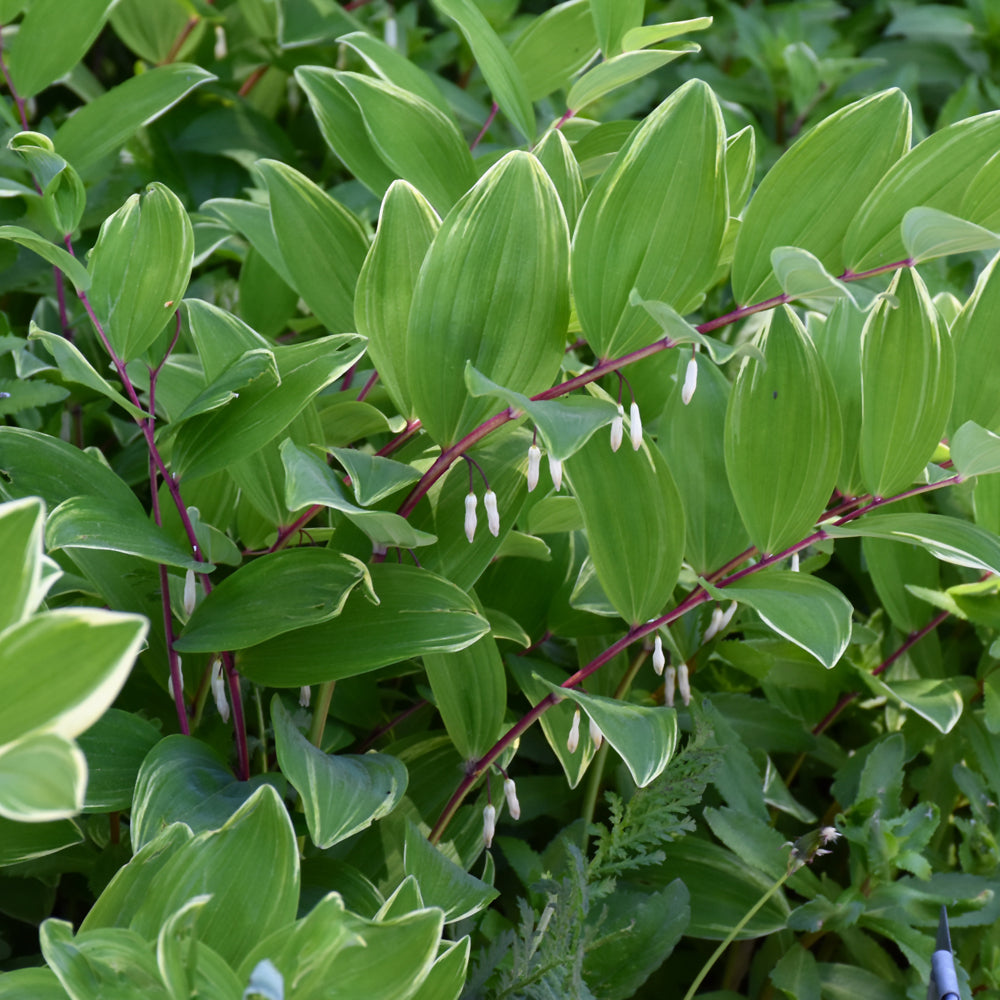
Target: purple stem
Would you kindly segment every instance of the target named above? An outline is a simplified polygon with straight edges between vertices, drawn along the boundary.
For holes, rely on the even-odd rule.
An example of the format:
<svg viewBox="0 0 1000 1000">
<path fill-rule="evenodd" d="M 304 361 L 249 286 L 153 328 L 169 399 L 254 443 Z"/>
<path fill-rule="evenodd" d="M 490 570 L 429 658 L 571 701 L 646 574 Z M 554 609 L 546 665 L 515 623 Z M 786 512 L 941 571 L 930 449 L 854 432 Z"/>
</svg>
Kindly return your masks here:
<svg viewBox="0 0 1000 1000">
<path fill-rule="evenodd" d="M 483 138 L 497 115 L 499 108 L 497 103 L 493 102 L 487 118 L 482 128 L 470 145 L 470 152 L 474 151 Z"/>
<path fill-rule="evenodd" d="M 21 98 L 15 86 L 11 77 L 2 53 L 3 46 L 2 35 L 2 31 L 0 31 L 0 70 L 6 83 L 17 108 L 19 117 L 23 130 L 28 130 L 28 121 L 26 111 L 25 101 Z"/>
<path fill-rule="evenodd" d="M 363 401 L 378 381 L 379 376 L 377 371 L 373 371 L 372 375 L 368 379 L 356 397 L 357 401 Z"/>
</svg>

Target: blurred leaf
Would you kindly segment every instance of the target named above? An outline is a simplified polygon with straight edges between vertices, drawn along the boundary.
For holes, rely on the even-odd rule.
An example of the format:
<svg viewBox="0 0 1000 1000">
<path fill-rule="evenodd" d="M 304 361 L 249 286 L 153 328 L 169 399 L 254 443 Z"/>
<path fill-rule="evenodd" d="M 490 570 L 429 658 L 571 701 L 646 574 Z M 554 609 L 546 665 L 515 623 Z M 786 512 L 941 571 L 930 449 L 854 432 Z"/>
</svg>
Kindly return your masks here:
<svg viewBox="0 0 1000 1000">
<path fill-rule="evenodd" d="M 606 59 L 613 57 L 621 51 L 624 37 L 628 31 L 638 28 L 643 19 L 644 7 L 644 0 L 591 0 L 591 10 L 601 50 Z"/>
</svg>

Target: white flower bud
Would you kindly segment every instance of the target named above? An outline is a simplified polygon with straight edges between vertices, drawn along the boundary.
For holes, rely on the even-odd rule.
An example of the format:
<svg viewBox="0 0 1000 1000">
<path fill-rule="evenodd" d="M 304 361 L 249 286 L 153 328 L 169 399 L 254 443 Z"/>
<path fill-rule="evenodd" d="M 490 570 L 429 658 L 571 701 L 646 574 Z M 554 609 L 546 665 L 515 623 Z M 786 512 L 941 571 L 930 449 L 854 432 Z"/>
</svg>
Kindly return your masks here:
<svg viewBox="0 0 1000 1000">
<path fill-rule="evenodd" d="M 495 492 L 491 489 L 487 489 L 484 495 L 484 505 L 487 515 L 488 531 L 495 537 L 499 536 L 500 528 L 500 520 L 497 507 L 497 498 Z"/>
<path fill-rule="evenodd" d="M 727 610 L 723 613 L 721 623 L 720 629 L 723 629 L 727 627 L 733 618 L 738 607 L 738 603 L 733 600 Z"/>
<path fill-rule="evenodd" d="M 214 658 L 211 669 L 211 691 L 220 716 L 224 722 L 228 722 L 230 715 L 230 709 L 226 694 L 226 682 L 223 672 L 223 666 L 221 658 Z"/>
<path fill-rule="evenodd" d="M 465 534 L 469 542 L 473 543 L 477 520 L 476 514 L 477 498 L 471 490 L 466 496 L 465 501 L 465 519 L 464 526 Z"/>
<path fill-rule="evenodd" d="M 790 562 L 790 568 L 791 572 L 799 572 L 800 566 L 800 561 L 799 552 L 797 551 L 792 554 Z"/>
<path fill-rule="evenodd" d="M 591 718 L 589 721 L 589 731 L 591 740 L 594 746 L 595 750 L 600 749 L 604 738 L 602 731 L 596 722 Z"/>
<path fill-rule="evenodd" d="M 180 656 L 176 656 L 177 673 L 180 680 L 181 696 L 183 699 L 183 690 L 184 684 L 182 670 L 182 662 Z M 174 693 L 173 676 L 172 673 L 168 676 L 168 691 L 171 697 L 174 698 Z"/>
<path fill-rule="evenodd" d="M 569 753 L 574 754 L 578 748 L 579 742 L 580 716 L 582 716 L 578 707 L 574 712 L 573 719 L 567 741 L 567 749 Z"/>
<path fill-rule="evenodd" d="M 557 492 L 561 490 L 562 478 L 563 472 L 562 461 L 554 458 L 550 454 L 548 460 L 550 473 L 554 487 Z"/>
<path fill-rule="evenodd" d="M 225 29 L 222 25 L 215 26 L 215 41 L 213 51 L 214 58 L 218 61 L 222 61 L 227 57 L 228 51 Z"/>
<path fill-rule="evenodd" d="M 642 423 L 639 408 L 637 403 L 633 401 L 630 407 L 630 438 L 633 449 L 638 451 L 642 444 L 643 434 Z"/>
<path fill-rule="evenodd" d="M 624 409 L 622 405 L 618 403 L 618 413 L 614 418 L 611 424 L 610 439 L 611 451 L 616 452 L 619 448 L 623 440 L 624 430 Z"/>
<path fill-rule="evenodd" d="M 185 581 L 183 593 L 183 611 L 188 618 L 194 612 L 196 601 L 196 580 L 194 570 L 188 569 L 185 576 Z"/>
<path fill-rule="evenodd" d="M 693 397 L 697 386 L 698 368 L 696 359 L 693 355 L 687 366 L 681 395 L 683 404 L 688 405 Z"/>
<path fill-rule="evenodd" d="M 484 809 L 483 814 L 483 838 L 486 848 L 491 848 L 496 826 L 496 809 L 492 804 L 488 804 Z"/>
<path fill-rule="evenodd" d="M 686 662 L 682 662 L 678 667 L 677 682 L 678 689 L 682 702 L 685 707 L 689 705 L 691 700 L 691 691 L 690 687 L 688 666 Z"/>
<path fill-rule="evenodd" d="M 670 707 L 674 706 L 675 699 L 676 679 L 677 670 L 672 665 L 666 668 L 665 685 L 665 704 Z"/>
<path fill-rule="evenodd" d="M 383 543 L 373 542 L 372 547 L 373 555 L 381 557 L 387 554 L 387 545 Z"/>
<path fill-rule="evenodd" d="M 299 706 L 303 708 L 309 708 L 311 701 L 311 686 L 300 686 Z"/>
<path fill-rule="evenodd" d="M 512 779 L 506 778 L 504 782 L 504 792 L 510 815 L 512 819 L 518 820 L 521 814 L 520 805 L 517 797 L 515 784 Z"/>
<path fill-rule="evenodd" d="M 662 646 L 662 638 L 658 633 L 654 638 L 654 644 L 652 658 L 652 664 L 655 672 L 658 676 L 662 676 L 665 666 L 666 661 Z"/>
<path fill-rule="evenodd" d="M 528 456 L 527 479 L 527 486 L 528 492 L 532 492 L 538 484 L 540 472 L 541 456 L 541 450 L 537 445 L 533 444 L 529 448 Z"/>
<path fill-rule="evenodd" d="M 717 605 L 712 612 L 709 624 L 705 631 L 703 638 L 703 643 L 709 642 L 719 632 L 722 627 L 723 612 Z"/>
</svg>

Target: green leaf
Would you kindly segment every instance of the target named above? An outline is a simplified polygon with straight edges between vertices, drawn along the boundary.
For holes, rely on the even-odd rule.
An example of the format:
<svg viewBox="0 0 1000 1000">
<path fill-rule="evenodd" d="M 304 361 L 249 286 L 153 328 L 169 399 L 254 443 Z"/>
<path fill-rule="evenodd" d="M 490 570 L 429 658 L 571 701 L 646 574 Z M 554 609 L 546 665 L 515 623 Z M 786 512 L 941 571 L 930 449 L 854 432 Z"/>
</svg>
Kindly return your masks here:
<svg viewBox="0 0 1000 1000">
<path fill-rule="evenodd" d="M 571 232 L 574 228 L 586 196 L 585 186 L 574 152 L 560 130 L 550 130 L 532 151 L 552 180 L 560 198 Z"/>
<path fill-rule="evenodd" d="M 962 218 L 994 231 L 1000 228 L 1000 202 L 997 198 L 997 190 L 1000 185 L 1000 155 L 995 154 L 986 161 L 973 178 L 963 196 L 960 207 L 955 214 Z"/>
<path fill-rule="evenodd" d="M 45 567 L 42 547 L 44 534 L 45 513 L 44 504 L 40 499 L 32 497 L 0 504 L 0 549 L 4 554 L 9 569 L 0 578 L 0 633 L 10 626 L 22 622 L 38 608 L 54 578 L 50 573 L 42 574 Z"/>
<path fill-rule="evenodd" d="M 411 1000 L 458 1000 L 466 981 L 466 975 L 471 944 L 471 939 L 466 935 L 458 941 L 450 942 L 442 941 L 438 955 L 428 975 Z"/>
<path fill-rule="evenodd" d="M 295 631 L 246 650 L 241 658 L 241 673 L 253 681 L 275 687 L 296 687 L 356 675 L 429 652 L 460 650 L 488 632 L 489 626 L 466 593 L 439 576 L 412 566 L 382 563 L 370 566 L 373 587 L 381 602 L 376 606 L 357 592 L 351 595 L 342 614 L 329 622 Z M 372 635 L 379 635 L 379 643 L 372 642 Z"/>
<path fill-rule="evenodd" d="M 953 254 L 996 250 L 1000 245 L 1000 235 L 966 220 L 934 208 L 918 207 L 908 210 L 903 219 L 901 229 L 902 240 L 908 257 L 916 264 L 942 256 Z"/>
<path fill-rule="evenodd" d="M 851 636 L 852 606 L 838 589 L 816 577 L 796 572 L 768 571 L 740 579 L 722 589 L 706 584 L 706 589 L 718 600 L 732 599 L 754 608 L 766 624 L 779 634 L 807 651 L 828 669 L 835 666 L 848 646 Z"/>
<path fill-rule="evenodd" d="M 821 980 L 818 965 L 813 954 L 798 944 L 793 944 L 773 968 L 770 977 L 775 986 L 793 1000 L 821 1000 Z"/>
<path fill-rule="evenodd" d="M 756 151 L 756 134 L 752 126 L 748 125 L 727 139 L 726 154 L 726 172 L 730 215 L 734 216 L 742 212 L 752 188 L 757 160 Z"/>
<path fill-rule="evenodd" d="M 642 23 L 645 6 L 643 0 L 591 0 L 591 11 L 601 51 L 607 60 L 621 52 L 623 40 L 627 32 L 638 28 Z"/>
<path fill-rule="evenodd" d="M 242 235 L 289 287 L 295 284 L 282 256 L 270 220 L 270 212 L 265 205 L 243 200 L 219 198 L 205 202 L 201 207 L 202 212 L 218 217 L 234 232 Z M 187 298 L 183 304 L 182 309 L 189 312 L 192 300 Z M 232 321 L 236 320 L 228 313 L 224 313 Z"/>
<path fill-rule="evenodd" d="M 719 105 L 710 88 L 695 79 L 683 85 L 646 118 L 596 184 L 582 210 L 574 237 L 572 252 L 573 294 L 584 336 L 598 357 L 612 357 L 653 341 L 660 335 L 655 319 L 629 302 L 634 289 L 640 297 L 664 301 L 682 314 L 689 311 L 714 278 L 728 215 L 723 153 L 725 136 Z"/>
<path fill-rule="evenodd" d="M 536 675 L 536 680 L 562 699 L 568 699 L 578 705 L 599 728 L 607 741 L 623 759 L 638 787 L 644 787 L 657 778 L 667 766 L 677 746 L 679 731 L 676 711 L 669 706 L 648 707 L 591 694 L 574 688 L 563 688 Z"/>
<path fill-rule="evenodd" d="M 264 181 L 269 192 L 271 224 L 293 287 L 328 331 L 336 334 L 354 329 L 353 305 L 355 285 L 368 248 L 368 241 L 357 219 L 343 206 L 297 170 L 279 161 L 265 159 L 255 163 L 255 169 Z"/>
<path fill-rule="evenodd" d="M 70 1000 L 70 996 L 61 985 L 52 969 L 34 967 L 18 969 L 4 974 L 0 981 L 0 999 L 5 1000 Z"/>
<path fill-rule="evenodd" d="M 506 677 L 502 660 L 494 638 L 488 634 L 461 651 L 446 653 L 429 653 L 422 658 L 436 705 L 449 735 L 464 760 L 476 760 L 492 747 L 499 735 L 504 719 L 507 701 Z"/>
<path fill-rule="evenodd" d="M 55 152 L 51 139 L 40 133 L 25 131 L 12 137 L 8 143 L 8 148 L 16 152 L 25 162 L 33 177 L 41 198 L 42 207 L 50 223 L 59 234 L 68 234 L 73 232 L 79 224 L 86 204 L 86 193 L 77 171 L 61 156 Z"/>
<path fill-rule="evenodd" d="M 1000 471 L 1000 436 L 983 428 L 971 421 L 966 421 L 950 438 L 950 454 L 956 470 L 963 478 L 967 478 Z"/>
<path fill-rule="evenodd" d="M 407 332 L 413 295 L 423 261 L 441 222 L 427 199 L 414 187 L 405 181 L 394 181 L 383 199 L 376 236 L 362 267 L 358 280 L 355 302 L 355 318 L 358 332 L 368 338 L 368 351 L 383 383 L 400 412 L 409 419 L 414 414 L 407 378 Z"/>
<path fill-rule="evenodd" d="M 160 738 L 159 729 L 139 716 L 119 709 L 110 708 L 77 740 L 86 757 L 88 777 L 83 813 L 103 813 L 131 808 L 136 780 L 143 760 Z"/>
<path fill-rule="evenodd" d="M 622 38 L 622 48 L 627 51 L 633 49 L 638 49 L 657 44 L 693 31 L 707 30 L 713 24 L 713 18 L 709 16 L 704 16 L 680 21 L 658 23 L 653 25 L 636 27 L 629 29 Z"/>
<path fill-rule="evenodd" d="M 368 506 L 396 493 L 420 479 L 420 473 L 412 466 L 375 455 L 370 455 L 357 449 L 330 447 L 329 452 L 343 467 L 350 478 L 350 485 L 359 504 Z"/>
<path fill-rule="evenodd" d="M 0 226 L 0 239 L 9 240 L 33 251 L 63 272 L 73 284 L 78 292 L 86 291 L 91 283 L 91 276 L 80 262 L 66 251 L 33 232 L 21 226 Z"/>
<path fill-rule="evenodd" d="M 85 758 L 72 741 L 54 732 L 30 732 L 20 738 L 0 746 L 0 817 L 21 822 L 37 823 L 67 818 L 79 812 L 83 805 L 87 771 Z"/>
<path fill-rule="evenodd" d="M 156 120 L 191 92 L 209 82 L 217 79 L 215 75 L 195 65 L 179 63 L 155 67 L 124 81 L 106 93 L 80 108 L 58 128 L 53 139 L 56 148 L 82 175 L 94 167 L 106 156 L 117 150 L 140 128 Z"/>
<path fill-rule="evenodd" d="M 160 0 L 152 5 L 143 0 L 118 0 L 112 11 L 110 23 L 115 34 L 135 55 L 154 66 L 164 63 L 171 55 L 191 54 L 203 37 L 205 21 L 199 22 L 188 28 L 188 19 L 198 6 L 199 0 L 189 4 L 174 0 Z M 173 52 L 174 44 L 182 34 L 186 35 L 177 52 Z"/>
<path fill-rule="evenodd" d="M 859 670 L 862 679 L 876 697 L 883 697 L 923 718 L 942 734 L 947 734 L 954 728 L 963 711 L 963 700 L 953 680 L 947 679 L 923 678 L 908 680 L 893 680 L 888 683 L 864 670 Z"/>
<path fill-rule="evenodd" d="M 329 755 L 312 745 L 297 729 L 277 694 L 271 700 L 271 713 L 278 759 L 282 771 L 300 795 L 311 839 L 319 849 L 326 849 L 352 836 L 393 811 L 405 792 L 408 781 L 407 768 L 397 757 L 374 753 L 362 755 Z"/>
<path fill-rule="evenodd" d="M 123 206 L 103 223 L 89 259 L 89 268 L 92 279 L 88 297 L 113 349 L 125 362 L 140 356 L 150 347 L 172 318 L 189 282 L 194 249 L 193 229 L 187 214 L 177 196 L 164 185 L 154 181 L 142 195 L 132 195 Z"/>
<path fill-rule="evenodd" d="M 889 496 L 904 490 L 917 478 L 936 449 L 948 419 L 953 398 L 955 361 L 949 333 L 943 329 L 925 286 L 916 270 L 908 267 L 896 275 L 888 291 L 895 298 L 883 300 L 870 316 L 862 338 L 862 418 L 859 454 L 861 479 L 868 491 L 877 497 Z"/>
<path fill-rule="evenodd" d="M 510 54 L 523 80 L 525 92 L 531 101 L 537 101 L 560 89 L 568 89 L 571 77 L 592 59 L 599 48 L 588 0 L 568 0 L 551 7 L 532 19 L 511 45 Z"/>
<path fill-rule="evenodd" d="M 1000 254 L 981 271 L 972 294 L 966 302 L 952 327 L 956 363 L 954 396 L 950 424 L 953 428 L 971 420 L 990 431 L 1000 432 L 1000 341 L 995 334 L 1000 319 Z"/>
<path fill-rule="evenodd" d="M 586 72 L 574 82 L 567 96 L 567 104 L 576 114 L 621 87 L 647 76 L 681 56 L 700 52 L 700 46 L 694 43 L 681 43 L 674 48 L 624 52 L 598 64 Z"/>
<path fill-rule="evenodd" d="M 463 376 L 467 361 L 500 384 L 515 384 L 527 395 L 549 387 L 562 363 L 569 311 L 568 288 L 569 236 L 562 207 L 553 184 L 536 159 L 527 153 L 517 151 L 506 154 L 447 215 L 431 244 L 416 283 L 407 334 L 406 376 L 415 409 L 428 433 L 442 446 L 453 443 L 490 413 L 490 403 L 469 401 Z"/>
<path fill-rule="evenodd" d="M 813 253 L 831 274 L 843 272 L 845 259 L 854 260 L 841 247 L 853 216 L 888 169 L 904 154 L 910 142 L 910 108 L 900 90 L 890 90 L 865 98 L 835 112 L 797 140 L 767 173 L 746 209 L 737 239 L 732 269 L 734 298 L 741 304 L 751 304 L 778 293 L 779 285 L 772 272 L 770 253 L 777 246 L 795 246 Z"/>
<path fill-rule="evenodd" d="M 173 644 L 179 652 L 206 652 L 241 649 L 293 630 L 329 620 L 340 614 L 350 593 L 367 578 L 367 568 L 355 558 L 327 549 L 304 548 L 279 551 L 265 555 L 242 567 L 215 587 L 196 607 L 183 633 Z"/>
<path fill-rule="evenodd" d="M 408 821 L 406 827 L 403 860 L 404 872 L 414 876 L 419 884 L 421 897 L 426 905 L 440 907 L 444 912 L 445 923 L 451 923 L 470 917 L 486 908 L 499 894 L 498 890 L 467 873 L 433 845 L 413 823 Z"/>
<path fill-rule="evenodd" d="M 851 221 L 844 239 L 844 259 L 853 271 L 861 271 L 899 260 L 906 255 L 901 233 L 901 225 L 908 211 L 917 207 L 929 208 L 952 214 L 959 214 L 966 191 L 979 169 L 995 153 L 1000 136 L 1000 112 L 993 111 L 956 123 L 930 135 L 895 163 L 880 181 L 857 189 L 865 198 Z M 838 215 L 847 207 L 840 203 Z"/>
<path fill-rule="evenodd" d="M 534 114 L 525 84 L 513 59 L 477 5 L 471 0 L 432 0 L 435 9 L 454 23 L 466 40 L 493 96 L 494 100 L 528 141 L 532 144 L 536 134 Z"/>
<path fill-rule="evenodd" d="M 59 820 L 46 823 L 27 823 L 0 818 L 0 867 L 11 865 L 47 856 L 83 842 L 85 836 L 75 822 L 68 820 Z M 12 994 L 5 993 L 3 987 L 9 980 L 9 974 L 5 974 L 0 980 L 0 997 L 6 998 Z"/>
<path fill-rule="evenodd" d="M 127 505 L 87 496 L 66 500 L 50 513 L 46 528 L 46 544 L 49 549 L 97 549 L 125 553 L 152 562 L 200 572 L 211 572 L 215 567 L 211 564 L 196 560 L 188 547 L 178 543 L 148 519 L 137 501 Z"/>
<path fill-rule="evenodd" d="M 725 457 L 730 486 L 751 540 L 763 553 L 774 554 L 806 535 L 823 512 L 832 491 L 840 465 L 841 425 L 832 379 L 801 323 L 788 306 L 774 312 L 764 343 L 764 363 L 749 358 L 741 368 L 730 397 L 726 421 Z"/>
<path fill-rule="evenodd" d="M 422 193 L 440 214 L 444 214 L 476 181 L 476 170 L 463 136 L 451 118 L 423 98 L 392 83 L 355 73 L 337 72 L 336 79 L 355 100 L 374 148 L 396 175 L 410 183 Z"/>
<path fill-rule="evenodd" d="M 832 276 L 814 255 L 797 247 L 776 247 L 771 253 L 772 268 L 784 294 L 790 299 L 801 301 L 804 305 L 814 308 L 829 308 L 833 302 L 845 298 L 855 305 L 856 301 L 849 287 Z"/>
<path fill-rule="evenodd" d="M 69 391 L 62 387 L 42 380 L 30 381 L 0 379 L 0 389 L 5 395 L 0 398 L 0 416 L 17 413 L 35 407 L 39 407 L 62 401 L 69 395 Z"/>
</svg>

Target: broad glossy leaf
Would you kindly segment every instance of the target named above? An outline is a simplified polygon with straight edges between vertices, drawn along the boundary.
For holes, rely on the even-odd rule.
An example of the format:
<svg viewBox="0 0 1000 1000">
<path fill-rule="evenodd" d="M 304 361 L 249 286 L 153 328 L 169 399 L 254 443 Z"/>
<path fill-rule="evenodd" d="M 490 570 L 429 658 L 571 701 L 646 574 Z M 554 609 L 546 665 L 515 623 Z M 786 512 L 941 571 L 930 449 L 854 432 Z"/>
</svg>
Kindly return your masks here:
<svg viewBox="0 0 1000 1000">
<path fill-rule="evenodd" d="M 676 711 L 670 707 L 647 707 L 587 693 L 578 689 L 564 688 L 536 677 L 551 692 L 578 705 L 599 728 L 608 742 L 623 759 L 638 787 L 645 787 L 663 772 L 676 749 L 679 733 Z"/>
<path fill-rule="evenodd" d="M 1000 436 L 983 428 L 971 421 L 967 421 L 950 438 L 950 454 L 957 472 L 966 478 L 1000 471 Z"/>
<path fill-rule="evenodd" d="M 945 255 L 996 250 L 1000 245 L 1000 235 L 966 220 L 934 208 L 918 207 L 909 210 L 904 217 L 901 228 L 902 239 L 907 255 L 916 264 Z"/>
<path fill-rule="evenodd" d="M 355 285 L 368 248 L 368 241 L 357 219 L 343 206 L 297 170 L 277 160 L 259 160 L 254 167 L 265 183 L 269 192 L 271 224 L 292 285 L 326 329 L 334 334 L 352 330 L 354 326 L 353 309 Z"/>
<path fill-rule="evenodd" d="M 525 138 L 533 142 L 536 133 L 534 113 L 524 81 L 512 56 L 496 34 L 479 7 L 471 0 L 431 0 L 437 11 L 453 21 L 467 42 L 492 94 L 494 100 Z"/>
<path fill-rule="evenodd" d="M 552 180 L 559 195 L 571 231 L 573 230 L 586 195 L 585 187 L 579 166 L 571 148 L 561 131 L 551 129 L 535 148 L 533 152 Z"/>
<path fill-rule="evenodd" d="M 408 780 L 407 768 L 397 758 L 386 754 L 342 755 L 327 754 L 310 743 L 297 729 L 277 694 L 271 700 L 271 717 L 274 728 L 276 750 L 281 770 L 299 793 L 311 839 L 319 849 L 326 849 L 369 827 L 373 822 L 392 812 L 405 792 Z"/>
<path fill-rule="evenodd" d="M 445 923 L 451 923 L 471 916 L 481 911 L 499 895 L 498 891 L 465 871 L 430 842 L 412 822 L 407 822 L 403 858 L 404 869 L 408 875 L 414 875 L 419 885 L 421 897 L 426 905 L 440 907 L 444 912 Z"/>
<path fill-rule="evenodd" d="M 91 283 L 90 275 L 82 263 L 62 248 L 50 242 L 32 231 L 19 226 L 0 226 L 0 240 L 9 240 L 33 251 L 63 272 L 70 280 L 78 292 L 87 290 Z"/>
<path fill-rule="evenodd" d="M 850 642 L 853 607 L 839 590 L 821 579 L 803 573 L 779 571 L 768 571 L 745 577 L 721 589 L 712 587 L 710 592 L 720 600 L 731 599 L 748 605 L 756 610 L 764 622 L 776 632 L 807 651 L 829 670 L 837 664 Z"/>
<path fill-rule="evenodd" d="M 588 70 L 574 82 L 567 96 L 567 105 L 577 113 L 621 87 L 647 76 L 656 70 L 682 56 L 700 51 L 700 46 L 694 43 L 683 43 L 667 49 L 644 50 L 620 53 Z"/>
<path fill-rule="evenodd" d="M 780 292 L 770 261 L 770 251 L 779 246 L 795 246 L 812 252 L 832 274 L 841 274 L 846 260 L 855 261 L 841 248 L 853 215 L 889 168 L 907 151 L 910 139 L 910 107 L 901 90 L 888 90 L 841 108 L 794 142 L 760 184 L 746 209 L 736 243 L 732 272 L 733 293 L 740 304 L 754 303 Z"/>
<path fill-rule="evenodd" d="M 488 415 L 491 403 L 469 401 L 463 377 L 467 361 L 499 384 L 514 384 L 527 395 L 549 387 L 560 369 L 569 314 L 568 287 L 569 236 L 558 194 L 547 174 L 531 154 L 515 151 L 504 156 L 448 214 L 433 240 L 416 283 L 407 334 L 406 370 L 414 407 L 426 430 L 441 445 L 451 444 Z"/>
<path fill-rule="evenodd" d="M 293 630 L 326 621 L 340 614 L 348 595 L 367 578 L 367 568 L 354 558 L 329 549 L 301 548 L 274 552 L 255 559 L 218 584 L 196 607 L 174 648 L 182 652 L 206 652 L 241 649 Z"/>
<path fill-rule="evenodd" d="M 902 259 L 906 254 L 901 233 L 901 224 L 908 210 L 918 207 L 930 208 L 953 214 L 959 214 L 965 193 L 978 171 L 995 152 L 1000 141 L 1000 112 L 993 111 L 956 123 L 930 135 L 895 163 L 877 184 L 859 190 L 866 198 L 851 221 L 844 240 L 844 259 L 853 271 L 861 271 Z"/>
<path fill-rule="evenodd" d="M 383 383 L 400 412 L 408 418 L 414 414 L 407 380 L 407 332 L 413 295 L 423 260 L 440 225 L 440 220 L 429 202 L 415 187 L 405 181 L 394 181 L 383 199 L 376 235 L 359 274 L 355 304 L 355 318 L 358 332 L 368 338 L 368 351 Z"/>
<path fill-rule="evenodd" d="M 421 192 L 440 214 L 446 213 L 476 181 L 476 170 L 463 136 L 451 118 L 423 98 L 392 83 L 355 73 L 337 72 L 337 80 L 355 100 L 374 148 L 395 174 L 410 183 Z"/>
<path fill-rule="evenodd" d="M 276 386 L 279 381 L 279 373 L 273 351 L 257 347 L 239 356 L 215 379 L 193 398 L 182 411 L 171 420 L 170 430 L 192 417 L 218 409 L 238 398 L 248 387 L 261 378 Z"/>
<path fill-rule="evenodd" d="M 361 674 L 393 663 L 430 652 L 462 649 L 486 633 L 489 626 L 466 593 L 439 576 L 412 566 L 384 563 L 370 566 L 373 585 L 381 603 L 374 605 L 357 591 L 351 595 L 342 614 L 331 621 L 284 635 L 245 650 L 240 659 L 241 674 L 256 682 L 276 687 L 296 687 Z M 372 643 L 372 635 L 379 635 L 379 643 Z"/>
<path fill-rule="evenodd" d="M 726 423 L 725 457 L 730 486 L 752 542 L 764 553 L 776 553 L 806 535 L 823 512 L 839 472 L 841 447 L 841 422 L 832 380 L 802 324 L 788 307 L 782 307 L 773 315 L 764 343 L 764 363 L 749 358 L 741 368 L 729 400 Z"/>
<path fill-rule="evenodd" d="M 526 94 L 531 101 L 537 101 L 558 89 L 567 89 L 572 76 L 592 59 L 599 47 L 588 0 L 568 0 L 550 8 L 531 20 L 510 46 L 510 54 L 522 77 Z"/>
<path fill-rule="evenodd" d="M 21 622 L 38 608 L 54 578 L 50 573 L 43 574 L 43 546 L 45 515 L 44 503 L 39 498 L 25 498 L 0 505 L 0 550 L 5 554 L 8 570 L 0 578 L 0 632 L 10 626 Z"/>
<path fill-rule="evenodd" d="M 950 425 L 953 429 L 970 420 L 993 432 L 1000 432 L 1000 340 L 996 335 L 1000 317 L 1000 254 L 980 273 L 973 292 L 952 326 L 956 362 L 955 388 Z"/>
<path fill-rule="evenodd" d="M 886 299 L 871 313 L 862 338 L 862 419 L 859 456 L 861 479 L 868 491 L 879 498 L 903 491 L 917 478 L 937 447 L 950 414 L 954 387 L 955 358 L 949 333 L 940 322 L 923 281 L 914 269 L 907 268 L 897 274 L 889 289 L 895 300 Z"/>
<path fill-rule="evenodd" d="M 607 60 L 621 52 L 623 38 L 628 31 L 638 28 L 642 23 L 644 11 L 644 0 L 591 0 L 591 9 L 601 51 Z"/>
<path fill-rule="evenodd" d="M 502 660 L 493 635 L 487 635 L 459 652 L 425 654 L 423 661 L 435 702 L 449 735 L 463 759 L 474 760 L 483 755 L 494 743 L 500 734 L 507 703 L 506 677 Z"/>
<path fill-rule="evenodd" d="M 148 624 L 141 616 L 87 608 L 66 608 L 37 614 L 5 631 L 0 646 L 0 746 L 39 727 L 69 739 L 88 729 L 110 705 L 124 683 L 146 635 Z M 66 670 L 66 663 L 72 663 L 74 669 Z"/>
<path fill-rule="evenodd" d="M 65 819 L 78 813 L 83 806 L 87 772 L 85 757 L 72 741 L 54 732 L 30 732 L 23 736 L 0 746 L 0 817 L 11 820 L 34 823 Z"/>
<path fill-rule="evenodd" d="M 725 134 L 717 100 L 707 85 L 695 80 L 684 84 L 647 117 L 596 184 L 582 210 L 574 236 L 572 260 L 574 298 L 584 336 L 598 357 L 612 357 L 661 337 L 657 324 L 648 313 L 629 304 L 633 289 L 643 297 L 664 301 L 681 313 L 688 312 L 713 279 L 728 215 L 724 165 Z M 608 260 L 616 262 L 609 271 Z"/>
<path fill-rule="evenodd" d="M 141 716 L 110 707 L 77 741 L 87 760 L 88 780 L 83 813 L 130 809 L 137 776 L 144 759 L 160 738 L 159 730 Z"/>
<path fill-rule="evenodd" d="M 670 471 L 661 453 L 645 445 L 636 452 L 627 444 L 614 453 L 603 435 L 593 438 L 568 462 L 565 470 L 582 510 L 592 558 L 601 585 L 619 614 L 631 624 L 642 623 L 661 612 L 673 593 L 682 560 L 685 536 L 684 506 Z"/>
<path fill-rule="evenodd" d="M 117 150 L 140 128 L 154 121 L 198 87 L 216 79 L 215 75 L 195 65 L 179 63 L 155 67 L 124 81 L 106 93 L 80 108 L 59 127 L 53 139 L 57 149 L 81 174 L 97 165 L 102 158 Z"/>
<path fill-rule="evenodd" d="M 698 388 L 686 406 L 682 400 L 682 388 L 690 357 L 686 351 L 679 351 L 676 379 L 661 421 L 657 443 L 675 477 L 685 514 L 685 560 L 699 573 L 709 573 L 749 546 L 749 537 L 741 519 L 726 476 L 724 449 L 724 433 L 730 383 L 703 352 L 694 355 L 698 370 Z"/>
</svg>

